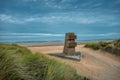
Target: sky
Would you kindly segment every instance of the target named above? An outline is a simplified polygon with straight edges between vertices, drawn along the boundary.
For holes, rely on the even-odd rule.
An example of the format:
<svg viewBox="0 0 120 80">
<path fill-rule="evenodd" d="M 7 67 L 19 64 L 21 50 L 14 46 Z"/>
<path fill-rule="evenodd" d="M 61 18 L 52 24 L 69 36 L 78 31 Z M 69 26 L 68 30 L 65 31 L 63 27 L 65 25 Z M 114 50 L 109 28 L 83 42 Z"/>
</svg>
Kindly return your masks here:
<svg viewBox="0 0 120 80">
<path fill-rule="evenodd" d="M 51 40 L 59 40 L 66 32 L 74 32 L 78 35 L 79 39 L 78 37 L 79 40 L 96 39 L 113 39 L 120 38 L 120 0 L 0 0 L 0 37 L 3 42 L 6 38 L 6 41 L 12 39 L 10 40 L 17 38 L 19 42 L 19 38 L 23 38 L 23 41 L 27 39 L 32 41 L 32 38 L 42 37 L 46 37 L 45 36 L 47 37 L 43 39 L 43 41 L 47 39 L 49 37 L 51 37 Z M 60 38 L 55 38 L 53 39 L 53 37 L 58 37 Z"/>
</svg>

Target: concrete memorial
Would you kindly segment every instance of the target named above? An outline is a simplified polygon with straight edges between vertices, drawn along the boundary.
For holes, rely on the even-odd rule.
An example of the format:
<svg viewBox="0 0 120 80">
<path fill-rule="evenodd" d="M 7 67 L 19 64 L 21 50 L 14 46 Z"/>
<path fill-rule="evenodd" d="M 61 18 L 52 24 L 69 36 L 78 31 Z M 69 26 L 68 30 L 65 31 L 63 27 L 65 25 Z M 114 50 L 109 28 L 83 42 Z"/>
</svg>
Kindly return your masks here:
<svg viewBox="0 0 120 80">
<path fill-rule="evenodd" d="M 65 55 L 70 55 L 71 56 L 75 55 L 76 51 L 75 53 L 75 47 L 77 46 L 77 42 L 75 42 L 75 39 L 78 37 L 72 32 L 68 32 L 70 33 L 66 33 L 65 38 L 65 40 L 63 52 Z"/>
</svg>

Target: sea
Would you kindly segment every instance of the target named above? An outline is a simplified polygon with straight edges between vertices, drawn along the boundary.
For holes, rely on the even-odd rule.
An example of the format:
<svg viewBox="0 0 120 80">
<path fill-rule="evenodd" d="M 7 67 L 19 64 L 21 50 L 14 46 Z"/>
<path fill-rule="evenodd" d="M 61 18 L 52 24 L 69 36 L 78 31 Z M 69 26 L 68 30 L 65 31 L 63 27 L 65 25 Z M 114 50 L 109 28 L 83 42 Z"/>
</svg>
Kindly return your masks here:
<svg viewBox="0 0 120 80">
<path fill-rule="evenodd" d="M 119 27 L 97 27 L 99 28 L 95 27 L 78 27 L 76 28 L 72 27 L 68 28 L 70 27 L 65 28 L 63 27 L 59 27 L 56 29 L 47 29 L 49 28 L 43 29 L 45 30 L 36 27 L 34 30 L 34 28 L 30 29 L 29 28 L 25 29 L 20 27 L 21 28 L 11 28 L 13 29 L 4 28 L 4 29 L 0 31 L 0 43 L 4 43 L 8 42 L 9 43 L 15 43 L 30 42 L 63 42 L 65 37 L 65 33 L 70 32 L 74 32 L 77 36 L 76 42 L 77 41 L 85 41 L 100 40 L 108 40 L 119 39 L 120 37 L 120 32 Z"/>
</svg>

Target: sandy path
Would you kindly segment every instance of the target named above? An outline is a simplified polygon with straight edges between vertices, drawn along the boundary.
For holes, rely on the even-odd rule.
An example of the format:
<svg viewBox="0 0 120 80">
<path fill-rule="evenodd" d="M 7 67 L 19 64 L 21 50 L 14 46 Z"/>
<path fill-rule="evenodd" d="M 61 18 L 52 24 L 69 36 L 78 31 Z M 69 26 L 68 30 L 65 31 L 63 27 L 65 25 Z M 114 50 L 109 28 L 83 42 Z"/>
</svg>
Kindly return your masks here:
<svg viewBox="0 0 120 80">
<path fill-rule="evenodd" d="M 71 65 L 72 67 L 76 69 L 79 74 L 84 76 L 85 75 L 91 79 L 92 80 L 120 80 L 120 58 L 117 57 L 113 55 L 109 54 L 106 52 L 100 51 L 96 51 L 86 48 L 82 47 L 85 45 L 78 45 L 76 49 L 76 50 L 81 52 L 83 55 L 83 57 L 81 61 L 70 60 L 61 58 L 59 57 L 51 56 L 49 55 L 49 56 L 58 60 L 66 63 Z M 31 51 L 35 53 L 36 52 L 40 52 L 46 55 L 47 55 L 51 53 L 61 53 L 63 49 L 63 46 L 43 46 L 39 47 L 28 47 Z"/>
</svg>

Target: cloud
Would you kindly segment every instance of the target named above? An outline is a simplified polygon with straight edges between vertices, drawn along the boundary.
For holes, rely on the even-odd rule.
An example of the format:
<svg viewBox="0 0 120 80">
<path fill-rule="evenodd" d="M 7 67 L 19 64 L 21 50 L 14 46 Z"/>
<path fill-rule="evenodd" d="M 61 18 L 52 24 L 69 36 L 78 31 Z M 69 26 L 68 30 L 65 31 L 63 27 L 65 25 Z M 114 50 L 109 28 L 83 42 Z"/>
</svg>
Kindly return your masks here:
<svg viewBox="0 0 120 80">
<path fill-rule="evenodd" d="M 19 24 L 24 23 L 17 18 L 12 17 L 14 16 L 4 14 L 0 14 L 0 21 L 7 23 L 14 23 Z"/>
<path fill-rule="evenodd" d="M 120 25 L 119 21 L 118 23 L 119 20 L 116 16 L 112 15 L 102 15 L 94 13 L 90 13 L 78 12 L 70 12 L 72 13 L 68 12 L 64 12 L 60 13 L 51 13 L 46 15 L 40 16 L 39 15 L 35 16 L 19 17 L 3 14 L 0 14 L 0 21 L 2 22 L 16 24 L 22 24 L 31 23 L 35 24 L 33 23 L 38 22 L 39 24 L 39 22 L 47 24 L 60 24 L 67 23 L 82 24 L 102 24 L 106 25 L 104 24 L 109 25 Z"/>
<path fill-rule="evenodd" d="M 27 4 L 25 5 L 30 4 L 36 4 L 34 5 L 29 5 L 32 7 L 37 7 L 41 8 L 41 7 L 45 8 L 56 9 L 69 9 L 67 8 L 71 9 L 76 7 L 72 4 L 77 1 L 79 0 L 21 0 Z"/>
<path fill-rule="evenodd" d="M 37 37 L 35 36 L 39 37 L 37 36 L 42 37 L 63 37 L 66 35 L 64 34 L 58 34 L 44 33 L 1 33 L 0 36 L 4 36 L 5 37 L 10 36 L 15 37 L 13 36 L 20 37 L 24 36 L 27 37 Z M 106 33 L 104 34 L 77 34 L 77 36 L 82 37 L 94 37 L 92 36 L 101 37 L 114 36 L 119 36 L 120 34 L 120 33 Z"/>
<path fill-rule="evenodd" d="M 12 16 L 4 15 L 6 14 L 1 14 L 0 16 L 0 20 L 3 21 L 12 23 L 16 22 L 12 19 Z"/>
<path fill-rule="evenodd" d="M 90 37 L 94 36 L 98 37 L 102 37 L 113 36 L 119 36 L 120 34 L 120 33 L 107 33 L 103 34 L 81 34 L 77 36 L 82 36 L 86 37 L 84 36 L 88 37 L 86 36 Z"/>
<path fill-rule="evenodd" d="M 65 35 L 63 34 L 57 34 L 45 33 L 1 33 L 0 36 L 39 36 L 44 37 L 45 36 L 46 37 L 53 36 L 53 37 L 55 36 L 58 37 L 56 36 L 61 37 Z"/>
</svg>

